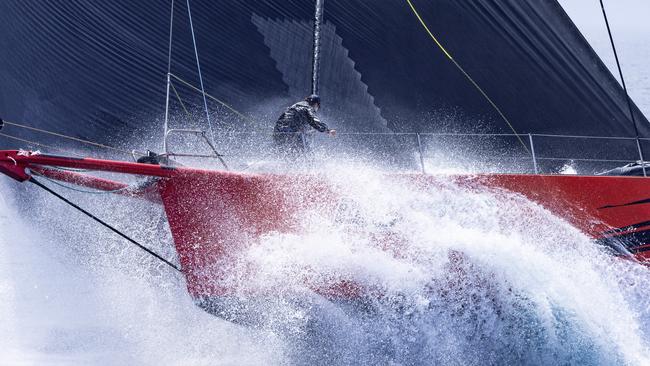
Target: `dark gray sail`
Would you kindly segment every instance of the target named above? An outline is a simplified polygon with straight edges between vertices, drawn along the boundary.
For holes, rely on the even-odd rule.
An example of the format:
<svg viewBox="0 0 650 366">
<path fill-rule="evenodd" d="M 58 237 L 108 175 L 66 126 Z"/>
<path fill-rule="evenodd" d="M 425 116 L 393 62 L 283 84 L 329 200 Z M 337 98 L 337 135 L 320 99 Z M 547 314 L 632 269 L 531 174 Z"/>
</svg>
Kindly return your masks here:
<svg viewBox="0 0 650 366">
<path fill-rule="evenodd" d="M 164 109 L 169 21 L 169 3 L 160 1 L 6 0 L 0 3 L 0 114 L 5 119 L 108 142 L 111 136 L 128 134 L 143 124 L 158 125 Z M 517 132 L 618 136 L 635 136 L 622 89 L 555 0 L 412 0 L 429 29 L 499 107 Z M 320 87 L 325 115 L 340 131 L 398 131 L 513 132 L 494 109 L 433 42 L 405 0 L 327 0 L 322 35 Z M 250 125 L 234 116 L 219 119 L 217 123 L 269 129 L 283 108 L 310 93 L 314 2 L 300 0 L 193 0 L 192 12 L 206 90 L 256 122 Z M 185 1 L 179 1 L 175 8 L 172 73 L 196 85 L 198 81 Z M 640 136 L 650 137 L 649 121 L 634 107 Z M 190 107 L 202 105 L 198 96 L 185 89 L 179 91 Z M 224 108 L 215 102 L 209 106 L 214 113 Z"/>
</svg>

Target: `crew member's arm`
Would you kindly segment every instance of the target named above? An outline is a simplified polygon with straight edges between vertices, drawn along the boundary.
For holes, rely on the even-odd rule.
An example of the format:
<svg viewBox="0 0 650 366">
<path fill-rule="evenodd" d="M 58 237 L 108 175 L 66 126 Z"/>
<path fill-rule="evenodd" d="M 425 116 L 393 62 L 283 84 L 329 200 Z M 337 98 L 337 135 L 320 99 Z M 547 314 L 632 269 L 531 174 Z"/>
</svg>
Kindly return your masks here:
<svg viewBox="0 0 650 366">
<path fill-rule="evenodd" d="M 320 132 L 325 132 L 329 131 L 329 129 L 327 125 L 321 121 L 320 120 L 315 114 L 311 108 L 306 108 L 307 116 L 307 120 L 310 125 L 315 129 Z"/>
<path fill-rule="evenodd" d="M 308 119 L 308 123 L 315 129 L 320 132 L 326 132 L 333 136 L 335 135 L 336 131 L 331 129 L 317 117 L 311 108 L 307 108 Z"/>
</svg>

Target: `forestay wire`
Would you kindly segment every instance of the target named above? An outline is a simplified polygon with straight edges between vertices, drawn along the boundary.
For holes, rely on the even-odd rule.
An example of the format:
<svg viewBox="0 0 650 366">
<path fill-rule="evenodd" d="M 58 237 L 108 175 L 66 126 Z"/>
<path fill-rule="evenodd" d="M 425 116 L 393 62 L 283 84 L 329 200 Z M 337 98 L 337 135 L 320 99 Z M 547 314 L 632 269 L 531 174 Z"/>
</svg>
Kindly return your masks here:
<svg viewBox="0 0 650 366">
<path fill-rule="evenodd" d="M 75 209 L 121 237 L 131 243 L 135 245 L 156 259 L 182 275 L 183 272 L 181 268 L 147 247 L 128 236 L 116 228 L 97 217 L 69 200 L 38 181 L 32 176 L 29 181 Z"/>
</svg>

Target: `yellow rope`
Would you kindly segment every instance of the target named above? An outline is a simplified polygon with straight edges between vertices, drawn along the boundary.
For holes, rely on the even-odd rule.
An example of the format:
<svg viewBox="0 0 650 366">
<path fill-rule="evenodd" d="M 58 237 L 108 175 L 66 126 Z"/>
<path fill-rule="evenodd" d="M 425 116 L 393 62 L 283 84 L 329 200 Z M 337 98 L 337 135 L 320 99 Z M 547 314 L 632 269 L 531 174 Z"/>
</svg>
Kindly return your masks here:
<svg viewBox="0 0 650 366">
<path fill-rule="evenodd" d="M 170 85 L 176 96 L 180 104 L 187 115 L 189 117 L 191 117 L 191 115 L 185 106 L 185 105 L 179 94 L 176 89 L 173 83 L 170 80 Z"/>
<path fill-rule="evenodd" d="M 253 119 L 245 115 L 238 111 L 228 104 L 213 96 L 207 93 L 205 93 L 207 97 L 223 106 L 231 111 L 241 118 L 245 120 L 254 124 L 255 122 Z M 197 92 L 202 93 L 201 89 L 198 88 L 186 81 L 182 79 L 174 74 L 170 74 L 173 78 L 190 88 Z"/>
<path fill-rule="evenodd" d="M 445 55 L 461 72 L 483 96 L 496 111 L 506 123 L 508 126 L 514 133 L 526 152 L 530 152 L 525 142 L 524 142 L 508 119 L 501 110 L 486 93 L 451 55 L 438 40 L 431 31 L 410 0 L 406 0 L 412 11 L 428 34 Z"/>
</svg>

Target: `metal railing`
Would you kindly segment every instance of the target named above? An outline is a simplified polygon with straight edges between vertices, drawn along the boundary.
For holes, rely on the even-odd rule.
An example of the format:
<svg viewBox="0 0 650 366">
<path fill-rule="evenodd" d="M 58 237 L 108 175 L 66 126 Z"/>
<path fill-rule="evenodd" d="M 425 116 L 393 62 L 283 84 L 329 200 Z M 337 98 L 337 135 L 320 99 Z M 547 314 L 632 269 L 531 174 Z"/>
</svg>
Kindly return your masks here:
<svg viewBox="0 0 650 366">
<path fill-rule="evenodd" d="M 383 137 L 387 138 L 394 137 L 412 137 L 414 143 L 413 150 L 418 156 L 419 169 L 423 173 L 427 172 L 426 164 L 427 158 L 425 139 L 455 138 L 498 139 L 516 138 L 528 141 L 528 150 L 524 152 L 520 150 L 517 156 L 495 158 L 499 160 L 507 160 L 512 159 L 516 160 L 529 159 L 533 173 L 538 174 L 543 170 L 539 167 L 542 162 L 557 161 L 568 161 L 590 163 L 627 163 L 635 161 L 640 161 L 643 172 L 643 176 L 647 176 L 642 146 L 642 142 L 650 142 L 650 138 L 618 137 L 567 135 L 541 134 L 493 134 L 471 133 L 430 133 L 396 132 L 379 133 L 371 132 L 340 132 L 336 134 L 339 138 L 360 137 Z M 605 157 L 593 158 L 574 156 L 546 156 L 538 151 L 538 143 L 544 139 L 582 140 L 589 141 L 600 141 L 632 143 L 627 150 L 632 151 L 632 146 L 635 151 L 634 159 L 630 154 L 622 153 L 623 158 L 609 158 Z M 168 146 L 168 137 L 174 133 L 187 133 L 202 136 L 209 144 L 213 154 L 208 155 L 192 154 L 183 154 L 166 152 L 167 156 L 190 157 L 206 157 L 219 158 L 233 156 L 229 154 L 219 155 L 203 131 L 195 130 L 169 130 L 165 137 L 165 146 Z M 269 132 L 252 132 L 232 131 L 217 133 L 221 138 L 228 136 L 230 140 L 240 140 L 240 136 L 256 137 L 271 140 L 273 133 Z M 518 145 L 513 143 L 511 147 L 516 149 Z M 555 148 L 564 144 L 553 144 Z M 311 145 L 326 145 L 325 143 L 317 144 Z M 521 150 L 521 145 L 517 148 Z"/>
<path fill-rule="evenodd" d="M 223 157 L 217 150 L 214 145 L 207 136 L 205 131 L 201 130 L 187 129 L 169 129 L 165 131 L 163 145 L 165 150 L 163 156 L 168 157 L 190 157 L 213 158 L 217 158 L 227 171 L 229 168 Z M 209 146 L 213 154 L 207 155 L 188 154 L 180 153 L 174 153 L 169 151 L 169 147 L 168 143 L 169 137 L 174 134 L 188 134 L 198 136 Z"/>
</svg>

